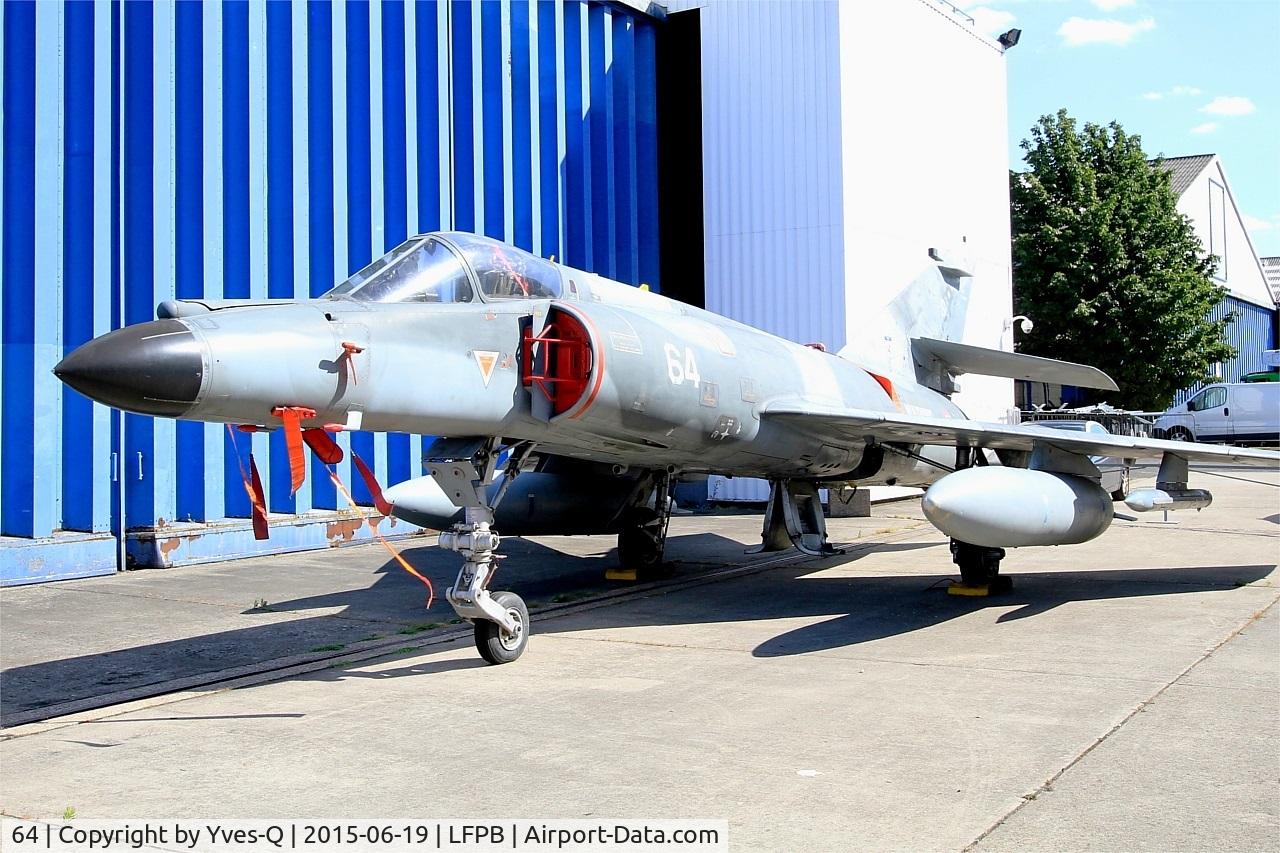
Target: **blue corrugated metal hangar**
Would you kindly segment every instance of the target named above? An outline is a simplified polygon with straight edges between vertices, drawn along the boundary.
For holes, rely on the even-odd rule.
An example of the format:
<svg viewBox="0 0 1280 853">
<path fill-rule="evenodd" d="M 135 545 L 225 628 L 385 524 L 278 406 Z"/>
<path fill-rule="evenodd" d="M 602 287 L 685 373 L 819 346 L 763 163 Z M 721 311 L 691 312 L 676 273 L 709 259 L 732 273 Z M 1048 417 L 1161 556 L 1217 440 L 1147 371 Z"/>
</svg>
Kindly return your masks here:
<svg viewBox="0 0 1280 853">
<path fill-rule="evenodd" d="M 0 581 L 14 583 L 106 573 L 131 565 L 165 565 L 250 553 L 265 544 L 276 550 L 322 546 L 368 530 L 342 521 L 345 503 L 325 476 L 290 497 L 287 454 L 280 435 L 231 435 L 217 426 L 119 414 L 64 388 L 49 371 L 67 351 L 113 328 L 153 318 L 159 300 L 198 297 L 307 298 L 320 294 L 411 234 L 442 228 L 478 231 L 626 282 L 659 285 L 655 18 L 623 4 L 571 0 L 479 2 L 48 2 L 0 3 L 3 52 L 2 298 L 3 317 Z M 418 474 L 422 436 L 357 434 L 344 437 L 390 484 Z M 254 543 L 240 471 L 252 447 L 263 471 L 270 510 L 292 518 L 266 543 Z M 346 477 L 361 504 L 371 500 L 358 478 Z M 426 382 L 404 393 L 431 393 Z"/>
</svg>

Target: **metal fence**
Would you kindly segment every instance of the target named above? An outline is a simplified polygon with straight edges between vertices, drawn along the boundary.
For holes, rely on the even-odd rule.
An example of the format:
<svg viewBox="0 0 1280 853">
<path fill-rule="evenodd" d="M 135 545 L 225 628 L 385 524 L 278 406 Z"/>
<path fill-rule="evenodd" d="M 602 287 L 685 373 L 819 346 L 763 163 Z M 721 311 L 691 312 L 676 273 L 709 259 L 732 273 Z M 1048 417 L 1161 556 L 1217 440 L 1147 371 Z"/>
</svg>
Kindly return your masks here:
<svg viewBox="0 0 1280 853">
<path fill-rule="evenodd" d="M 1069 420 L 1080 421 L 1092 421 L 1100 423 L 1112 434 L 1140 437 L 1152 437 L 1152 431 L 1155 420 L 1164 412 L 1129 412 L 1123 411 L 1023 410 L 1021 414 L 1021 422 L 1026 423 Z"/>
</svg>

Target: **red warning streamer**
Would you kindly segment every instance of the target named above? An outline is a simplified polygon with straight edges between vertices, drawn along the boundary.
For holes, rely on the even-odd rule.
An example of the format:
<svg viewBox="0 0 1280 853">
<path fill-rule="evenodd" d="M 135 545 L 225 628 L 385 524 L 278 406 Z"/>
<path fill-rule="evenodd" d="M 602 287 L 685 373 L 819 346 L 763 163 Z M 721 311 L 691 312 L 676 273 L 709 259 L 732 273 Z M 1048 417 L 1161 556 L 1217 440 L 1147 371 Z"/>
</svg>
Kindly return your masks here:
<svg viewBox="0 0 1280 853">
<path fill-rule="evenodd" d="M 430 579 L 415 570 L 391 544 L 385 538 L 378 529 L 370 525 L 374 536 L 405 571 L 423 583 L 428 588 L 428 597 L 426 608 L 430 609 L 434 601 L 434 588 Z M 332 468 L 327 468 L 330 478 L 355 512 L 365 519 L 364 513 L 336 473 Z M 353 460 L 362 471 L 368 470 L 361 459 L 353 451 Z M 380 488 L 376 493 L 377 499 L 381 499 L 381 493 Z"/>
<path fill-rule="evenodd" d="M 302 431 L 302 438 L 321 462 L 327 465 L 340 463 L 344 457 L 344 453 L 342 449 L 324 429 L 313 428 Z"/>
<path fill-rule="evenodd" d="M 301 425 L 302 420 L 313 418 L 317 415 L 314 409 L 293 406 L 273 408 L 272 414 L 282 420 L 291 474 L 291 495 L 296 493 L 305 479 L 305 463 Z"/>
<path fill-rule="evenodd" d="M 244 487 L 251 504 L 251 519 L 255 540 L 265 540 L 269 538 L 268 518 L 264 492 L 259 473 L 252 452 L 249 455 L 250 471 L 246 471 L 238 449 L 235 430 L 228 423 L 226 428 L 231 440 Z"/>
<path fill-rule="evenodd" d="M 385 516 L 390 516 L 393 507 L 385 498 L 375 476 L 358 454 L 353 451 L 352 459 L 373 498 L 375 506 L 379 512 Z"/>
<path fill-rule="evenodd" d="M 277 407 L 272 413 L 283 420 L 289 454 L 293 493 L 301 486 L 300 471 L 305 476 L 305 468 L 301 463 L 301 443 L 305 443 L 326 467 L 326 471 L 353 511 L 367 522 L 365 512 L 356 502 L 333 467 L 344 458 L 344 451 L 323 428 L 300 430 L 300 421 L 316 416 L 314 410 L 297 407 Z M 232 440 L 244 487 L 252 505 L 252 521 L 255 539 L 264 540 L 268 538 L 268 519 L 264 492 L 254 457 L 250 451 L 250 468 L 246 470 L 239 454 L 235 436 L 236 429 L 227 423 L 226 428 Z M 428 588 L 427 609 L 434 604 L 434 587 L 430 579 L 416 570 L 374 525 L 370 524 L 372 534 L 404 571 L 416 578 Z M 391 516 L 392 505 L 386 500 L 374 474 L 360 457 L 353 452 L 352 459 L 372 496 L 377 509 L 383 516 Z M 251 432 L 258 430 L 252 426 L 240 426 L 240 431 Z"/>
</svg>

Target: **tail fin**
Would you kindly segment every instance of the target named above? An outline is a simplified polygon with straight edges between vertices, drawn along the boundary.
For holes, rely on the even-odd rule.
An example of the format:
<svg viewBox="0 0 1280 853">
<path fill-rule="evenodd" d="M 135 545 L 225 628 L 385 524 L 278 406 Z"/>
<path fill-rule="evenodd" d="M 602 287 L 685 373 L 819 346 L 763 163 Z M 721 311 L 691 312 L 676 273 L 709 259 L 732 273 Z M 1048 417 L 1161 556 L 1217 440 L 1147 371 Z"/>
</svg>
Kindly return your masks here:
<svg viewBox="0 0 1280 853">
<path fill-rule="evenodd" d="M 973 276 L 966 260 L 945 256 L 938 250 L 930 249 L 930 257 L 933 261 L 889 303 L 869 316 L 861 326 L 848 329 L 848 343 L 838 354 L 878 373 L 912 380 L 939 390 L 934 371 L 934 381 L 930 381 L 929 372 L 919 362 L 911 342 L 919 337 L 959 342 L 963 334 Z"/>
<path fill-rule="evenodd" d="M 892 302 L 870 316 L 861 329 L 850 329 L 850 342 L 838 354 L 874 372 L 913 380 L 946 395 L 955 392 L 954 376 L 966 373 L 1015 378 L 1117 391 L 1114 381 L 1103 372 L 1089 366 L 962 344 L 972 278 L 965 261 L 942 256 L 937 250 L 929 250 L 934 263 L 922 271 Z"/>
</svg>

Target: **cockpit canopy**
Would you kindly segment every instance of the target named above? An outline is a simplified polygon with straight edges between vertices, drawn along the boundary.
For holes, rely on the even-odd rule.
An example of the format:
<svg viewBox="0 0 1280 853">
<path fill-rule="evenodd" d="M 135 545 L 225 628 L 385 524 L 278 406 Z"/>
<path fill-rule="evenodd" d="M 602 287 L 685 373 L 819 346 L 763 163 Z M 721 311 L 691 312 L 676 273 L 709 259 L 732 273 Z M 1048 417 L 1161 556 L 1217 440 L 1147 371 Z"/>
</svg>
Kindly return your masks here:
<svg viewBox="0 0 1280 853">
<path fill-rule="evenodd" d="M 380 303 L 467 303 L 475 301 L 478 292 L 482 301 L 555 298 L 561 294 L 560 275 L 555 265 L 516 248 L 492 239 L 464 233 L 423 234 L 409 239 L 359 271 L 327 293 L 324 298 L 341 298 Z"/>
</svg>

